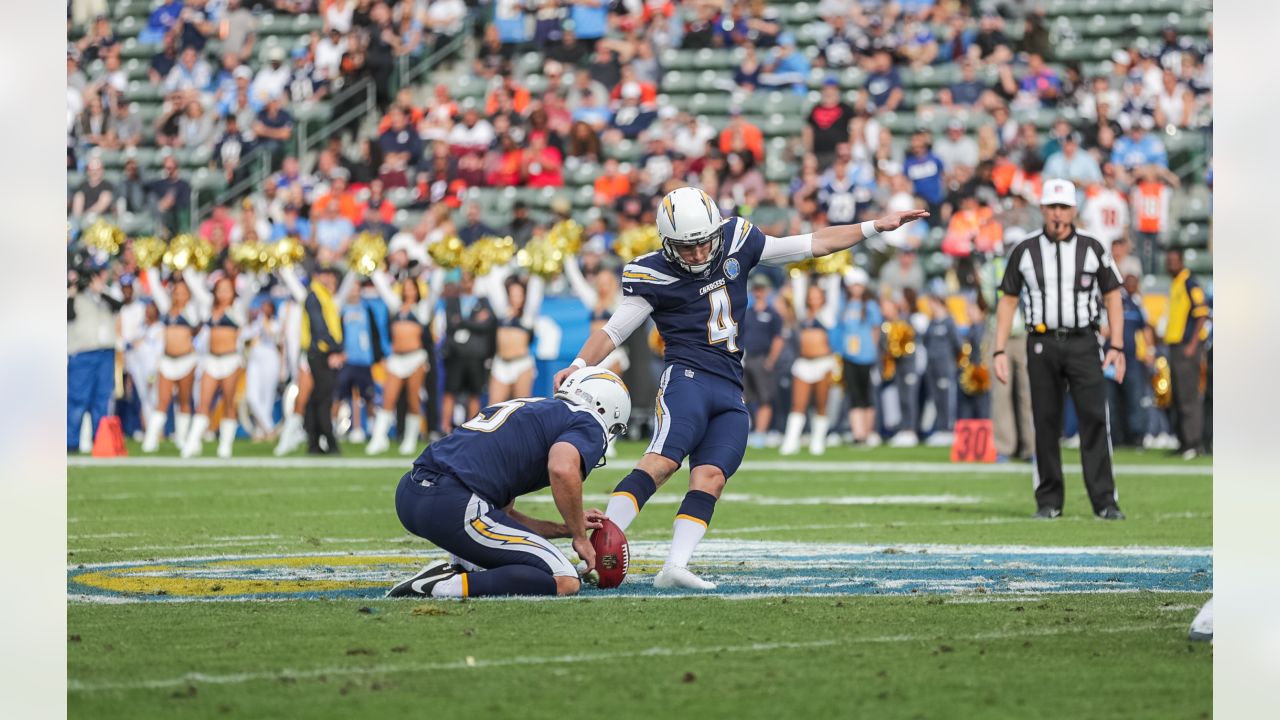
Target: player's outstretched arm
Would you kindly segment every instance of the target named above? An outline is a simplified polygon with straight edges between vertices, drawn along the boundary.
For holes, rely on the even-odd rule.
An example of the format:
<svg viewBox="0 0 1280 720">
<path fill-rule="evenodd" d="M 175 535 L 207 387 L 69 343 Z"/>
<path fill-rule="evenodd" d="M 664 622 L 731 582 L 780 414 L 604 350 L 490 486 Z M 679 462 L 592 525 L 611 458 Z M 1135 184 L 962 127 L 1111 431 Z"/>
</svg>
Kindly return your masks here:
<svg viewBox="0 0 1280 720">
<path fill-rule="evenodd" d="M 874 220 L 855 225 L 832 226 L 821 229 L 812 234 L 812 257 L 820 257 L 845 250 L 876 234 L 895 230 L 915 220 L 930 217 L 927 211 L 914 209 L 890 214 Z"/>
<path fill-rule="evenodd" d="M 583 485 L 582 458 L 576 447 L 568 442 L 557 442 L 551 447 L 548 458 L 548 472 L 553 498 L 557 508 L 564 520 L 564 534 L 560 537 L 570 537 L 575 550 L 589 568 L 595 566 L 595 553 L 587 534 L 587 521 L 583 511 L 582 489 Z"/>
<path fill-rule="evenodd" d="M 566 377 L 576 370 L 584 367 L 596 365 L 624 341 L 637 329 L 642 326 L 654 309 L 647 300 L 634 295 L 625 297 L 604 327 L 591 334 L 572 365 L 558 372 L 554 377 L 553 390 L 558 390 L 560 385 Z"/>
</svg>

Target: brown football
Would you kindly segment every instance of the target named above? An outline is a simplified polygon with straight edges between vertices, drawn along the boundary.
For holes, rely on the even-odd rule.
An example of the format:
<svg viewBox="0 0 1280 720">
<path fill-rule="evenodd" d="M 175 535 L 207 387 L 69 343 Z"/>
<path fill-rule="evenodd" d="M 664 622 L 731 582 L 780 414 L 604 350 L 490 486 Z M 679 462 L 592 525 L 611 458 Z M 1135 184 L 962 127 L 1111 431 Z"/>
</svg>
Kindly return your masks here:
<svg viewBox="0 0 1280 720">
<path fill-rule="evenodd" d="M 596 554 L 596 563 L 595 567 L 598 577 L 598 587 L 607 589 L 619 586 L 625 580 L 629 563 L 629 548 L 627 539 L 620 528 L 612 520 L 604 519 L 602 528 L 593 531 L 590 539 Z"/>
</svg>

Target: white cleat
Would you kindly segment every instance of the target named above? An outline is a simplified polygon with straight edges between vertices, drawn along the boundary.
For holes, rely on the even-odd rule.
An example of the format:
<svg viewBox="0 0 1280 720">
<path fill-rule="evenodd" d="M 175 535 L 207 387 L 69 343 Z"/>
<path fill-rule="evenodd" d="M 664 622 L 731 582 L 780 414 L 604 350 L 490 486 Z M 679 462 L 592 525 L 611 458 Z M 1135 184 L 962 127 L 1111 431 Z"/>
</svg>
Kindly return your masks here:
<svg viewBox="0 0 1280 720">
<path fill-rule="evenodd" d="M 653 586 L 657 589 L 679 589 L 712 590 L 716 589 L 717 584 L 703 580 L 684 567 L 665 567 L 654 577 Z"/>
<path fill-rule="evenodd" d="M 881 437 L 878 433 L 873 432 L 868 435 L 865 441 L 866 448 L 875 448 L 879 447 L 884 443 Z"/>
<path fill-rule="evenodd" d="M 930 435 L 926 442 L 927 447 L 951 447 L 954 443 L 954 433 L 947 431 L 938 431 Z"/>
<path fill-rule="evenodd" d="M 1201 609 L 1194 619 L 1190 627 L 1188 638 L 1193 641 L 1203 641 L 1212 642 L 1213 638 L 1213 598 L 1211 597 Z"/>
</svg>

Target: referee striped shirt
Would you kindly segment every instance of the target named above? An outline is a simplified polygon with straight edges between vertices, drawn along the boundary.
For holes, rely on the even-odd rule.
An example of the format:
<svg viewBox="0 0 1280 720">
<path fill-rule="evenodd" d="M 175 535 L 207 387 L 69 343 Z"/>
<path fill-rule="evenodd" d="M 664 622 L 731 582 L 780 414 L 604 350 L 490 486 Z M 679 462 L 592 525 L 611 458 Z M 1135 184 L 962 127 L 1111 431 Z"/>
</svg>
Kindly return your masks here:
<svg viewBox="0 0 1280 720">
<path fill-rule="evenodd" d="M 1010 253 L 1001 285 L 1002 293 L 1019 296 L 1029 331 L 1038 332 L 1097 327 L 1103 307 L 1101 296 L 1121 287 L 1119 272 L 1110 254 L 1099 240 L 1075 232 L 1064 241 L 1052 241 L 1041 230 L 1018 244 Z"/>
</svg>

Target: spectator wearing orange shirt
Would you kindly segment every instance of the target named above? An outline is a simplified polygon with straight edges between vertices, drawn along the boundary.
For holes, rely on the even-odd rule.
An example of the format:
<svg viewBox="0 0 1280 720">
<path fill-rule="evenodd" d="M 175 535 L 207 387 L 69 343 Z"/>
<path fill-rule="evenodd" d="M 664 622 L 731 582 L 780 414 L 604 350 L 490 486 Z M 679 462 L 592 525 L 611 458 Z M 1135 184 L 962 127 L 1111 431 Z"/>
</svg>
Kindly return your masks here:
<svg viewBox="0 0 1280 720">
<path fill-rule="evenodd" d="M 353 226 L 360 223 L 364 212 L 361 204 L 350 190 L 348 184 L 348 175 L 345 169 L 338 168 L 334 170 L 329 192 L 317 198 L 314 204 L 320 207 L 324 207 L 333 202 L 337 209 L 337 214 L 349 220 Z"/>
<path fill-rule="evenodd" d="M 739 107 L 735 106 L 730 108 L 730 121 L 719 137 L 720 152 L 726 155 L 733 152 L 742 152 L 749 151 L 754 157 L 758 164 L 764 161 L 764 144 L 762 131 L 743 117 Z"/>
<path fill-rule="evenodd" d="M 524 157 L 524 152 L 516 142 L 511 133 L 507 132 L 502 134 L 499 140 L 499 146 L 488 153 L 486 164 L 486 179 L 489 185 L 495 187 L 506 187 L 519 185 L 522 179 L 522 169 Z"/>
<path fill-rule="evenodd" d="M 594 186 L 594 201 L 596 206 L 603 207 L 611 205 L 619 198 L 628 194 L 632 188 L 628 175 L 620 169 L 619 161 L 615 158 L 609 158 L 605 160 L 602 174 L 595 179 Z"/>
<path fill-rule="evenodd" d="M 952 214 L 942 245 L 943 252 L 954 257 L 967 257 L 975 252 L 984 253 L 995 253 L 1000 246 L 1003 235 L 1003 228 L 995 219 L 992 209 L 980 203 L 974 194 L 967 192 L 961 196 L 959 209 Z"/>
<path fill-rule="evenodd" d="M 1131 195 L 1132 215 L 1134 222 L 1136 247 L 1143 268 L 1157 268 L 1156 255 L 1162 235 L 1167 231 L 1171 190 L 1159 177 L 1159 173 L 1150 167 L 1141 167 L 1137 172 L 1138 181 L 1133 188 Z"/>
<path fill-rule="evenodd" d="M 489 116 L 495 115 L 499 108 L 498 90 L 505 90 L 511 101 L 512 106 L 516 113 L 524 114 L 530 101 L 531 97 L 529 90 L 516 82 L 514 76 L 510 74 L 505 74 L 501 85 L 489 92 L 485 100 L 485 113 Z"/>
</svg>

